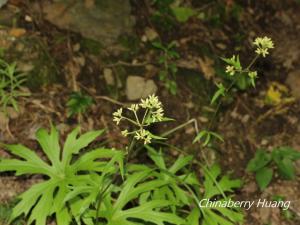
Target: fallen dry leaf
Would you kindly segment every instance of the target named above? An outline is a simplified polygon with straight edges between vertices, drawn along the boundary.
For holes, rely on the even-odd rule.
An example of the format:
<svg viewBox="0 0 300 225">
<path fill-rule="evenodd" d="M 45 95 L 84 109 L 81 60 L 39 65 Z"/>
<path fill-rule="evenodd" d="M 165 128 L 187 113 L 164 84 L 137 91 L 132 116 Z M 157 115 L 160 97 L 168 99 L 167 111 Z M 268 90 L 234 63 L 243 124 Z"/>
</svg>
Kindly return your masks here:
<svg viewBox="0 0 300 225">
<path fill-rule="evenodd" d="M 17 38 L 23 36 L 26 32 L 26 30 L 22 28 L 11 28 L 9 31 L 9 35 Z"/>
<path fill-rule="evenodd" d="M 210 58 L 206 56 L 205 55 L 204 59 L 200 58 L 198 59 L 201 70 L 203 73 L 206 79 L 209 80 L 213 77 L 214 77 L 215 73 L 214 66 L 213 68 L 214 62 L 211 58 Z"/>
</svg>

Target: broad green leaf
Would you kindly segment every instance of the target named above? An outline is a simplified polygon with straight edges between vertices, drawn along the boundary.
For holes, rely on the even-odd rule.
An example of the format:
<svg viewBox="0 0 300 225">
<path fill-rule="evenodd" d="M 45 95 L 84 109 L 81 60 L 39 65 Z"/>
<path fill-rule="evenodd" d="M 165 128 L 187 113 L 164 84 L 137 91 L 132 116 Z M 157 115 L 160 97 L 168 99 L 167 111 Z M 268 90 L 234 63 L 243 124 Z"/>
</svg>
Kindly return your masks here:
<svg viewBox="0 0 300 225">
<path fill-rule="evenodd" d="M 273 170 L 270 168 L 264 167 L 262 168 L 257 171 L 256 172 L 256 180 L 261 190 L 263 190 L 268 186 L 272 179 L 273 174 Z"/>
<path fill-rule="evenodd" d="M 191 17 L 197 14 L 197 13 L 194 9 L 186 7 L 177 7 L 173 6 L 175 7 L 171 7 L 171 9 L 174 15 L 179 22 L 185 22 Z"/>
<path fill-rule="evenodd" d="M 283 178 L 291 180 L 295 178 L 295 169 L 292 160 L 288 158 L 284 158 L 281 160 L 275 160 L 276 163 L 280 174 Z"/>
<path fill-rule="evenodd" d="M 254 158 L 250 160 L 247 166 L 246 170 L 249 172 L 255 172 L 266 166 L 271 160 L 271 155 L 264 150 L 262 149 L 260 149 L 256 151 Z"/>
<path fill-rule="evenodd" d="M 300 151 L 298 151 L 290 147 L 284 146 L 283 147 L 277 148 L 272 151 L 272 157 L 275 158 L 281 157 L 282 158 L 288 158 L 292 160 L 296 160 L 300 159 Z"/>
<path fill-rule="evenodd" d="M 286 179 L 294 179 L 295 177 L 295 170 L 294 166 L 293 161 L 298 160 L 300 157 L 300 152 L 293 149 L 289 147 L 279 147 L 281 148 L 274 149 L 272 152 L 272 157 L 276 164 L 278 168 L 280 175 L 281 175 Z"/>
</svg>

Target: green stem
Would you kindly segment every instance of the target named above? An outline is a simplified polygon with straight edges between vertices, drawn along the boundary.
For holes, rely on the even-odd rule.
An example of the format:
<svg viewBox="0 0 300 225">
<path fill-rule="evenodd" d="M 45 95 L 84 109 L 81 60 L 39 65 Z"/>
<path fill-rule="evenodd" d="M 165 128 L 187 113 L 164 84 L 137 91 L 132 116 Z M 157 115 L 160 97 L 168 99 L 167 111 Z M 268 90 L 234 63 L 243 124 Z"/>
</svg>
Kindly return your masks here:
<svg viewBox="0 0 300 225">
<path fill-rule="evenodd" d="M 256 55 L 252 60 L 248 66 L 247 66 L 246 70 L 249 70 L 253 65 L 259 57 L 259 55 Z"/>
<path fill-rule="evenodd" d="M 198 132 L 197 129 L 198 131 L 198 126 L 196 121 L 193 117 L 193 119 L 191 119 L 188 121 L 170 130 L 160 135 L 161 137 L 165 137 L 173 133 L 182 128 L 183 128 L 188 125 L 192 123 L 194 123 L 195 124 L 196 132 Z"/>
<path fill-rule="evenodd" d="M 100 225 L 100 222 L 98 221 L 99 213 L 101 205 L 103 198 L 103 197 L 105 193 L 109 188 L 116 180 L 118 177 L 118 173 L 115 173 L 112 179 L 106 186 L 101 188 L 98 195 L 98 200 L 96 204 L 97 205 L 96 212 L 96 225 Z M 130 158 L 130 155 L 136 143 L 136 141 L 133 137 L 129 147 L 128 150 L 127 156 L 124 162 L 124 167 L 126 167 L 126 165 L 128 162 Z"/>
<path fill-rule="evenodd" d="M 147 108 L 143 117 L 142 121 L 142 125 L 144 125 L 144 122 L 149 110 L 148 108 Z"/>
<path fill-rule="evenodd" d="M 138 125 L 141 126 L 141 124 L 137 115 L 136 111 L 133 111 L 135 117 Z"/>
<path fill-rule="evenodd" d="M 121 118 L 126 120 L 130 122 L 135 125 L 141 127 L 139 126 L 141 125 L 136 122 L 126 117 L 124 117 L 122 116 Z"/>
</svg>

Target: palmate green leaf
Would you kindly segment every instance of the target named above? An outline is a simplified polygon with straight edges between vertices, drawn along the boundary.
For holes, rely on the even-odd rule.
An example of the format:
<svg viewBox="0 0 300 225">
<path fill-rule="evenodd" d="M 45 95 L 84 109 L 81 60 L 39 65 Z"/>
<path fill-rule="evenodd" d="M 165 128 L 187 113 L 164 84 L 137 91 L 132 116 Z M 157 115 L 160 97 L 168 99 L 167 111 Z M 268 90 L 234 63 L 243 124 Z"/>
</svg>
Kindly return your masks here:
<svg viewBox="0 0 300 225">
<path fill-rule="evenodd" d="M 19 216 L 24 213 L 26 215 L 29 213 L 32 208 L 33 204 L 34 206 L 38 200 L 43 193 L 47 188 L 47 187 L 52 186 L 53 188 L 53 183 L 50 181 L 46 181 L 41 183 L 35 184 L 29 189 L 23 193 L 18 197 L 22 199 L 13 209 L 10 222 Z"/>
<path fill-rule="evenodd" d="M 184 171 L 185 167 L 190 164 L 193 158 L 192 156 L 181 156 L 168 168 L 166 165 L 162 152 L 156 152 L 151 146 L 146 146 L 148 153 L 149 157 L 153 160 L 157 168 L 157 170 L 153 173 L 156 178 L 163 181 L 167 181 L 167 185 L 154 189 L 152 198 L 156 200 L 159 199 L 169 200 L 174 202 L 179 205 L 189 205 L 189 198 L 188 191 L 184 185 L 199 185 L 195 176 L 192 172 L 188 172 Z M 172 210 L 175 210 L 174 206 Z M 150 197 L 150 194 L 147 196 Z"/>
<path fill-rule="evenodd" d="M 199 196 L 199 199 L 212 199 L 220 196 L 224 196 L 224 193 L 233 192 L 235 188 L 241 187 L 241 180 L 231 180 L 228 175 L 221 176 L 221 170 L 218 165 L 214 165 L 210 168 L 204 168 L 204 189 L 205 191 L 203 196 Z M 240 210 L 235 208 L 212 207 L 214 208 L 203 207 L 199 208 L 198 206 L 199 213 L 203 218 L 202 225 L 233 225 L 237 223 L 241 223 L 243 220 L 243 214 L 237 210 Z M 222 199 L 219 200 L 222 201 Z"/>
<path fill-rule="evenodd" d="M 223 208 L 219 207 L 220 208 L 203 208 L 203 213 L 204 213 L 202 225 L 234 225 L 238 223 L 242 223 L 243 219 L 243 214 L 239 212 L 234 211 L 234 209 Z"/>
<path fill-rule="evenodd" d="M 69 164 L 73 154 L 78 154 L 80 150 L 81 150 L 86 147 L 97 137 L 101 135 L 102 135 L 105 130 L 91 131 L 86 133 L 82 135 L 78 138 L 77 137 L 80 131 L 80 128 L 78 127 L 72 131 L 68 136 L 65 142 L 63 150 L 63 159 L 62 159 L 64 166 L 68 164 Z"/>
<path fill-rule="evenodd" d="M 124 177 L 123 163 L 123 159 L 124 155 L 120 152 L 109 150 L 102 149 L 100 150 L 95 150 L 91 152 L 84 155 L 71 166 L 77 171 L 88 170 L 92 171 L 101 172 L 101 176 L 97 173 L 92 173 L 87 175 L 81 176 L 77 175 L 76 182 L 80 181 L 77 185 L 73 185 L 71 192 L 64 196 L 64 202 L 72 201 L 79 196 L 82 196 L 80 200 L 80 206 L 75 213 L 76 217 L 80 218 L 88 209 L 91 205 L 95 203 L 101 191 L 113 184 L 110 184 L 110 179 L 107 180 L 108 175 L 118 173 L 118 168 L 114 166 L 116 162 L 119 164 L 120 172 L 122 177 Z M 111 158 L 109 162 L 97 162 L 91 163 L 96 157 L 101 158 Z"/>
<path fill-rule="evenodd" d="M 169 201 L 163 200 L 151 200 L 144 203 L 140 205 L 131 207 L 127 210 L 126 205 L 140 196 L 141 194 L 146 193 L 159 187 L 163 186 L 168 182 L 157 179 L 152 180 L 148 181 L 144 181 L 151 176 L 152 170 L 148 169 L 140 172 L 136 172 L 132 174 L 127 178 L 122 187 L 119 195 L 115 201 L 112 201 L 111 195 L 107 195 L 99 214 L 99 215 L 107 220 L 107 225 L 129 225 L 142 224 L 138 222 L 133 222 L 137 220 L 154 223 L 154 224 L 159 225 L 164 225 L 166 222 L 172 224 L 179 224 L 177 225 L 185 224 L 185 220 L 178 216 L 169 212 L 166 212 L 162 210 L 167 208 L 173 205 L 173 203 Z"/>
<path fill-rule="evenodd" d="M 199 212 L 198 208 L 194 208 L 190 213 L 187 218 L 187 224 L 192 225 L 199 225 L 200 214 L 200 210 Z"/>
<path fill-rule="evenodd" d="M 220 167 L 216 164 L 211 167 L 212 168 L 207 168 L 204 170 L 204 174 L 205 178 L 204 185 L 205 191 L 204 198 L 209 199 L 214 197 L 215 196 L 222 195 L 222 193 L 229 192 L 233 192 L 235 188 L 237 188 L 241 187 L 242 183 L 240 179 L 231 180 L 228 175 L 221 176 L 221 171 Z"/>
<path fill-rule="evenodd" d="M 50 177 L 50 176 L 56 172 L 53 169 L 53 168 L 40 158 L 38 156 L 36 153 L 22 145 L 18 144 L 14 145 L 4 145 L 5 148 L 11 153 L 23 159 L 24 160 L 10 159 L 2 159 L 0 165 L 0 172 L 9 171 L 16 171 L 16 175 L 29 174 L 42 174 L 46 175 Z"/>
<path fill-rule="evenodd" d="M 38 225 L 45 225 L 48 216 L 55 214 L 58 225 L 67 225 L 71 222 L 72 214 L 76 208 L 73 204 L 78 204 L 83 202 L 68 202 L 69 207 L 73 210 L 69 210 L 65 201 L 66 196 L 71 192 L 70 187 L 78 186 L 82 186 L 88 182 L 97 181 L 96 176 L 101 176 L 102 174 L 109 175 L 115 174 L 120 166 L 121 174 L 124 174 L 123 163 L 124 156 L 122 152 L 110 149 L 100 148 L 90 151 L 80 156 L 73 162 L 74 155 L 78 154 L 81 150 L 89 145 L 95 138 L 103 133 L 104 130 L 88 132 L 77 138 L 79 132 L 79 128 L 72 131 L 68 136 L 62 152 L 59 143 L 59 136 L 57 131 L 53 125 L 49 134 L 45 129 L 40 129 L 37 133 L 37 139 L 41 146 L 50 163 L 46 162 L 39 158 L 35 152 L 21 145 L 5 145 L 6 149 L 21 159 L 1 159 L 0 164 L 0 172 L 9 171 L 16 171 L 16 175 L 27 174 L 41 174 L 46 175 L 47 179 L 43 182 L 34 185 L 25 192 L 19 196 L 20 200 L 13 210 L 11 221 L 23 214 L 28 217 L 29 223 L 34 222 Z M 82 175 L 78 175 L 79 171 Z M 89 202 L 83 198 L 85 202 Z"/>
<path fill-rule="evenodd" d="M 51 126 L 51 130 L 49 134 L 48 133 L 45 129 L 39 129 L 36 134 L 37 141 L 38 141 L 41 146 L 43 151 L 50 161 L 53 166 L 55 167 L 59 170 L 61 166 L 60 161 L 60 155 L 59 136 L 58 132 L 56 129 L 52 124 Z"/>
</svg>

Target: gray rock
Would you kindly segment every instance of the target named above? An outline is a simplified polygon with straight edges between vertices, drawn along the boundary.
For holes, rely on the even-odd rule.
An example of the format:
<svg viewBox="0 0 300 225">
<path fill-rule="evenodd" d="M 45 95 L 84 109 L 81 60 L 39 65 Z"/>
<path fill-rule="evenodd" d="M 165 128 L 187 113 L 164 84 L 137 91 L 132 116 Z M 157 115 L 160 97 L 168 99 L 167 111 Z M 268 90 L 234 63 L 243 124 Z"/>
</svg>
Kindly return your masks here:
<svg viewBox="0 0 300 225">
<path fill-rule="evenodd" d="M 153 80 L 146 80 L 142 77 L 136 76 L 130 76 L 127 78 L 126 85 L 126 93 L 128 100 L 137 100 L 141 98 L 145 98 L 150 95 L 156 93 L 157 89 L 157 87 Z"/>
<path fill-rule="evenodd" d="M 4 6 L 7 2 L 9 0 L 0 0 L 0 8 Z"/>
<path fill-rule="evenodd" d="M 65 0 L 63 1 L 58 1 L 51 3 L 45 1 L 43 7 L 46 19 L 53 24 L 63 29 L 67 29 L 79 33 L 83 36 L 100 42 L 105 45 L 110 45 L 116 42 L 119 36 L 125 33 L 130 33 L 134 24 L 134 20 L 130 13 L 131 9 L 129 0 L 105 0 L 83 1 Z"/>
<path fill-rule="evenodd" d="M 107 85 L 111 85 L 111 86 L 115 84 L 115 83 L 112 70 L 108 68 L 105 68 L 103 71 L 104 78 Z"/>
</svg>

